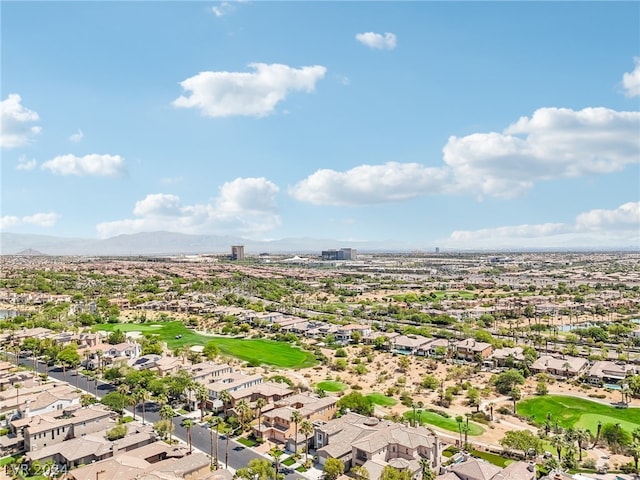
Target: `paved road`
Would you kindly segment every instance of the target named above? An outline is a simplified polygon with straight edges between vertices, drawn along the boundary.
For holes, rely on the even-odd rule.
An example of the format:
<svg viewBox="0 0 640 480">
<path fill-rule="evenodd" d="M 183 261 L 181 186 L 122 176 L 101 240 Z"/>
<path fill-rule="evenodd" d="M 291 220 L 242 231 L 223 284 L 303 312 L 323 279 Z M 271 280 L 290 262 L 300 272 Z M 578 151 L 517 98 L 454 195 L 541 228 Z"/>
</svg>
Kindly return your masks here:
<svg viewBox="0 0 640 480">
<path fill-rule="evenodd" d="M 265 458 L 264 456 L 243 445 L 232 439 L 227 442 L 226 436 L 220 435 L 217 443 L 218 449 L 217 456 L 220 464 L 224 464 L 228 457 L 228 465 L 232 471 L 247 466 L 250 460 L 257 458 Z M 75 370 L 66 370 L 66 381 L 77 388 L 93 395 L 97 392 L 97 398 L 101 398 L 106 394 L 115 389 L 114 385 L 97 380 L 97 389 L 94 381 L 81 374 L 76 377 Z M 213 457 L 216 458 L 216 433 L 207 427 L 196 423 L 191 430 L 193 448 L 209 455 L 213 452 Z M 158 403 L 148 402 L 145 405 L 145 422 L 154 423 L 160 420 Z M 187 430 L 182 426 L 182 422 L 186 417 L 178 415 L 173 419 L 174 429 L 173 436 L 187 443 Z M 48 368 L 48 376 L 64 382 L 64 373 L 61 367 L 53 366 Z M 30 368 L 34 366 L 32 358 L 20 357 L 19 364 Z M 287 480 L 305 479 L 305 477 L 296 472 L 285 475 Z M 136 404 L 135 409 L 136 419 L 141 420 L 141 406 Z M 38 373 L 45 373 L 45 364 L 42 362 L 38 362 Z M 10 361 L 14 358 L 12 354 L 8 354 Z"/>
</svg>

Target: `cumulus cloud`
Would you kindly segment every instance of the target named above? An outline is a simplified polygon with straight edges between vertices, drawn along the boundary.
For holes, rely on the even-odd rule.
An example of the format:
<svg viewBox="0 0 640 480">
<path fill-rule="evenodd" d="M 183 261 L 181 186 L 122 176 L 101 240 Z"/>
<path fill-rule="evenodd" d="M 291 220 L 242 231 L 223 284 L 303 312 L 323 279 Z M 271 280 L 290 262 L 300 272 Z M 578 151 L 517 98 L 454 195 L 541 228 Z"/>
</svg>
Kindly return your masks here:
<svg viewBox="0 0 640 480">
<path fill-rule="evenodd" d="M 21 155 L 18 160 L 18 164 L 16 165 L 16 169 L 18 170 L 29 171 L 34 169 L 37 165 L 37 163 L 35 159 L 30 159 L 25 155 Z"/>
<path fill-rule="evenodd" d="M 39 115 L 34 111 L 28 109 L 21 104 L 21 96 L 17 94 L 9 94 L 6 100 L 0 101 L 0 146 L 4 148 L 13 148 L 23 146 L 31 142 L 34 136 L 41 132 L 41 127 L 30 125 L 39 120 Z"/>
<path fill-rule="evenodd" d="M 318 65 L 295 68 L 280 64 L 253 63 L 249 65 L 253 72 L 206 71 L 181 81 L 182 88 L 190 95 L 182 95 L 172 102 L 175 107 L 199 109 L 202 114 L 211 117 L 247 116 L 262 117 L 273 113 L 276 105 L 284 100 L 293 91 L 313 92 L 317 82 L 324 77 L 327 68 Z"/>
<path fill-rule="evenodd" d="M 636 57 L 634 60 L 635 64 L 635 67 L 633 71 L 628 73 L 624 73 L 622 81 L 622 86 L 624 90 L 626 96 L 631 97 L 640 96 L 640 57 Z"/>
<path fill-rule="evenodd" d="M 47 213 L 38 213 L 31 215 L 21 217 L 15 216 L 4 216 L 0 217 L 0 229 L 3 230 L 24 225 L 31 225 L 41 227 L 53 227 L 61 217 L 58 213 L 49 212 Z"/>
<path fill-rule="evenodd" d="M 125 171 L 124 159 L 118 155 L 111 155 L 91 154 L 80 157 L 70 154 L 58 156 L 42 164 L 41 169 L 48 170 L 57 175 L 98 176 L 102 176 L 111 177 L 123 175 Z"/>
<path fill-rule="evenodd" d="M 275 198 L 279 190 L 277 186 L 265 178 L 239 178 L 221 185 L 218 197 L 209 203 L 189 205 L 183 205 L 178 196 L 164 193 L 150 194 L 135 204 L 133 213 L 136 218 L 101 223 L 96 227 L 100 236 L 107 237 L 120 234 L 162 230 L 196 234 L 254 235 L 264 233 L 278 226 L 281 222 L 277 209 Z"/>
<path fill-rule="evenodd" d="M 70 141 L 74 143 L 78 143 L 82 140 L 84 135 L 82 131 L 83 130 L 78 129 L 78 131 L 70 136 L 69 139 Z"/>
<path fill-rule="evenodd" d="M 488 196 L 508 198 L 518 196 L 538 182 L 553 179 L 605 174 L 623 170 L 626 166 L 640 161 L 640 112 L 620 112 L 605 108 L 588 108 L 578 111 L 560 108 L 541 108 L 530 117 L 523 117 L 501 132 L 476 133 L 461 137 L 451 136 L 443 149 L 443 166 L 429 168 L 419 164 L 391 162 L 383 165 L 362 165 L 343 172 L 323 169 L 317 171 L 291 188 L 290 194 L 298 200 L 320 205 L 362 205 L 403 200 L 423 195 L 440 194 L 468 194 L 480 197 Z"/>
<path fill-rule="evenodd" d="M 629 202 L 611 210 L 603 209 L 597 209 L 579 214 L 573 224 L 552 223 L 529 225 L 506 226 L 469 231 L 454 231 L 449 238 L 441 242 L 449 248 L 499 248 L 503 246 L 544 247 L 583 246 L 636 247 L 640 246 L 640 202 Z"/>
<path fill-rule="evenodd" d="M 356 40 L 372 49 L 381 49 L 392 50 L 396 48 L 397 44 L 397 39 L 395 34 L 387 32 L 383 34 L 371 32 L 364 33 L 360 33 L 355 36 Z"/>
<path fill-rule="evenodd" d="M 442 193 L 443 186 L 447 180 L 448 174 L 444 169 L 428 168 L 416 163 L 404 163 L 390 162 L 382 165 L 362 165 L 344 172 L 327 169 L 319 170 L 314 173 L 291 188 L 289 192 L 295 199 L 318 205 L 367 205 L 401 201 L 432 193 Z"/>
<path fill-rule="evenodd" d="M 483 195 L 506 197 L 516 196 L 532 186 L 535 181 L 581 176 L 591 174 L 605 174 L 622 170 L 627 164 L 638 163 L 640 156 L 640 140 L 638 133 L 640 126 L 640 112 L 620 112 L 605 108 L 587 108 L 577 111 L 564 108 L 540 108 L 530 117 L 523 117 L 500 133 L 478 133 L 462 137 L 451 137 L 443 150 L 445 165 L 453 170 L 458 190 Z"/>
</svg>

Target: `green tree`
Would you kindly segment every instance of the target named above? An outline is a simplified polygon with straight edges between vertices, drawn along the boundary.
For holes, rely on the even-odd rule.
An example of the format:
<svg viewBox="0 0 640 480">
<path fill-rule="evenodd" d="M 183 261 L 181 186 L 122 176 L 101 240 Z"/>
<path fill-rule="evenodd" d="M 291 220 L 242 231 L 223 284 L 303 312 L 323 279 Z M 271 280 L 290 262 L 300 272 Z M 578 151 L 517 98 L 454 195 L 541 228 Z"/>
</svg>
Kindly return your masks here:
<svg viewBox="0 0 640 480">
<path fill-rule="evenodd" d="M 388 465 L 383 468 L 381 475 L 380 474 L 379 480 L 412 480 L 412 476 L 410 470 L 400 470 Z"/>
<path fill-rule="evenodd" d="M 248 480 L 276 480 L 277 478 L 276 471 L 268 460 L 255 458 L 255 459 L 250 460 L 247 466 L 237 470 L 234 478 L 238 478 Z"/>
<path fill-rule="evenodd" d="M 370 399 L 362 395 L 360 392 L 354 391 L 342 397 L 338 400 L 337 405 L 341 412 L 344 413 L 349 409 L 350 411 L 358 413 L 362 415 L 369 416 L 373 414 L 374 407 Z"/>
<path fill-rule="evenodd" d="M 173 417 L 175 416 L 175 412 L 170 405 L 166 404 L 161 407 L 159 412 L 160 418 L 169 422 L 169 444 L 173 443 L 172 437 L 173 429 Z"/>
<path fill-rule="evenodd" d="M 304 420 L 300 425 L 300 432 L 305 438 L 305 461 L 308 461 L 309 441 L 309 437 L 314 433 L 314 429 L 312 423 L 308 420 Z"/>
<path fill-rule="evenodd" d="M 501 373 L 497 375 L 492 379 L 492 383 L 495 387 L 498 392 L 504 395 L 510 394 L 511 390 L 517 385 L 522 385 L 525 383 L 525 379 L 523 375 L 517 370 L 512 369 Z"/>
<path fill-rule="evenodd" d="M 189 449 L 189 453 L 191 454 L 193 450 L 192 447 L 192 428 L 195 424 L 192 420 L 187 418 L 182 421 L 181 424 L 182 427 L 185 428 L 187 435 L 187 441 Z"/>
<path fill-rule="evenodd" d="M 295 440 L 294 453 L 297 453 L 298 449 L 298 428 L 299 424 L 302 420 L 302 416 L 300 412 L 301 411 L 295 410 L 291 413 L 290 421 L 294 422 L 295 430 Z"/>
<path fill-rule="evenodd" d="M 110 333 L 107 339 L 107 342 L 112 345 L 123 343 L 126 341 L 126 337 L 125 333 L 121 331 L 122 330 L 116 328 L 115 330 Z"/>
<path fill-rule="evenodd" d="M 537 455 L 543 453 L 544 449 L 544 445 L 542 440 L 538 436 L 527 430 L 513 431 L 507 431 L 499 443 L 504 447 L 509 449 L 521 451 L 526 455 L 532 451 Z"/>
<path fill-rule="evenodd" d="M 205 346 L 203 350 L 203 354 L 207 360 L 213 360 L 218 357 L 219 353 L 219 349 L 215 341 L 214 342 L 213 340 L 208 342 Z"/>
<path fill-rule="evenodd" d="M 109 441 L 114 441 L 125 437 L 127 433 L 127 426 L 124 424 L 120 424 L 107 431 L 106 436 Z"/>
<path fill-rule="evenodd" d="M 66 369 L 75 367 L 75 366 L 80 364 L 81 358 L 77 350 L 77 346 L 74 342 L 64 347 L 57 355 L 57 361 L 61 363 L 63 370 L 63 377 L 66 382 Z"/>
<path fill-rule="evenodd" d="M 326 480 L 335 480 L 344 473 L 344 464 L 341 460 L 334 458 L 328 458 L 325 462 L 323 471 L 325 475 Z"/>
</svg>

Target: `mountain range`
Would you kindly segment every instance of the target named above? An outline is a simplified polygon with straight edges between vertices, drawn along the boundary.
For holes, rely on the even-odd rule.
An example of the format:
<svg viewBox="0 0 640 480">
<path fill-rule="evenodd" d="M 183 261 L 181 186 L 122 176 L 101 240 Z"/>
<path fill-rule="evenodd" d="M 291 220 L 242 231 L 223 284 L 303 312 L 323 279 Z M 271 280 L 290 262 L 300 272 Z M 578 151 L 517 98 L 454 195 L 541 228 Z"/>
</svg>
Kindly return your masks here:
<svg viewBox="0 0 640 480">
<path fill-rule="evenodd" d="M 231 245 L 244 245 L 246 253 L 251 254 L 265 253 L 278 254 L 296 253 L 320 255 L 322 250 L 345 248 L 353 248 L 363 251 L 393 251 L 410 250 L 409 246 L 391 245 L 386 242 L 346 242 L 327 239 L 293 238 L 259 241 L 229 236 L 205 235 L 193 235 L 162 231 L 122 235 L 104 239 L 70 238 L 29 234 L 0 233 L 0 255 L 75 255 L 110 256 L 201 254 L 231 254 Z"/>
</svg>

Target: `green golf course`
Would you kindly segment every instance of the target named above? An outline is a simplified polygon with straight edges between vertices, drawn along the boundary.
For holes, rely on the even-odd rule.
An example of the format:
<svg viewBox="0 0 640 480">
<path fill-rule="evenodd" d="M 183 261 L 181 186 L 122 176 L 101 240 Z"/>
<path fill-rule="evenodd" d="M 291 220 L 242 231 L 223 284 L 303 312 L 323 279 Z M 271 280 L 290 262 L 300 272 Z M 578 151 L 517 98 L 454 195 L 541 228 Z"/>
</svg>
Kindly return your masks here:
<svg viewBox="0 0 640 480">
<path fill-rule="evenodd" d="M 341 382 L 330 380 L 323 380 L 325 381 L 318 382 L 316 386 L 320 389 L 327 392 L 340 392 L 346 390 L 349 386 Z"/>
<path fill-rule="evenodd" d="M 463 428 L 463 434 L 466 426 L 466 417 L 460 426 L 454 417 L 447 417 L 431 411 L 420 410 L 416 412 L 421 425 L 429 426 L 433 426 L 456 433 L 459 433 L 459 428 Z M 478 436 L 484 433 L 484 428 L 477 423 L 469 422 L 469 436 Z M 413 419 L 413 410 L 408 410 L 402 415 L 408 420 Z"/>
<path fill-rule="evenodd" d="M 200 334 L 186 327 L 178 321 L 150 324 L 129 323 L 103 324 L 95 325 L 92 331 L 104 331 L 111 332 L 117 329 L 123 332 L 130 332 L 135 331 L 143 334 L 150 333 L 158 335 L 161 341 L 166 342 L 168 348 L 173 349 L 185 346 L 203 346 L 212 341 L 216 344 L 221 354 L 237 358 L 255 365 L 264 364 L 287 368 L 307 368 L 315 365 L 316 361 L 313 354 L 302 350 L 288 343 L 262 339 L 252 339 L 212 336 Z"/>
<path fill-rule="evenodd" d="M 620 408 L 576 397 L 556 395 L 545 395 L 520 401 L 517 405 L 517 410 L 520 415 L 532 419 L 536 425 L 544 425 L 548 418 L 553 425 L 557 421 L 558 425 L 564 428 L 576 428 L 587 429 L 594 433 L 597 429 L 598 422 L 605 424 L 609 423 L 618 424 L 626 430 L 631 431 L 640 426 L 640 408 Z"/>
</svg>

